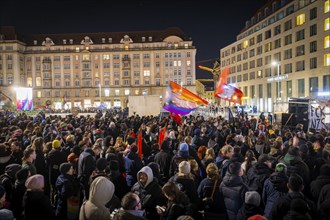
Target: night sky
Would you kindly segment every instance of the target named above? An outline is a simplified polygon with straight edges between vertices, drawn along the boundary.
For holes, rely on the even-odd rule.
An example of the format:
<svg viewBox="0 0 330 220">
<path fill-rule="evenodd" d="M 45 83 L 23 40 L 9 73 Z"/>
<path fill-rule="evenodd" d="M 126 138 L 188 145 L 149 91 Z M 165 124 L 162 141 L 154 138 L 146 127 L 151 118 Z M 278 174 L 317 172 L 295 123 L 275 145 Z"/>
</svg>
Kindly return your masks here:
<svg viewBox="0 0 330 220">
<path fill-rule="evenodd" d="M 212 67 L 215 59 L 219 57 L 219 50 L 223 47 L 235 42 L 237 34 L 244 28 L 245 22 L 253 16 L 257 9 L 264 5 L 269 0 L 224 0 L 220 1 L 212 0 L 169 0 L 165 1 L 151 0 L 139 0 L 133 1 L 129 0 L 92 0 L 88 1 L 66 0 L 0 0 L 0 26 L 15 26 L 18 32 L 23 34 L 68 33 L 107 32 L 160 30 L 175 26 L 181 28 L 192 40 L 197 49 L 197 55 L 196 59 L 197 65 L 203 65 Z M 210 78 L 212 74 L 197 69 L 197 78 Z"/>
</svg>

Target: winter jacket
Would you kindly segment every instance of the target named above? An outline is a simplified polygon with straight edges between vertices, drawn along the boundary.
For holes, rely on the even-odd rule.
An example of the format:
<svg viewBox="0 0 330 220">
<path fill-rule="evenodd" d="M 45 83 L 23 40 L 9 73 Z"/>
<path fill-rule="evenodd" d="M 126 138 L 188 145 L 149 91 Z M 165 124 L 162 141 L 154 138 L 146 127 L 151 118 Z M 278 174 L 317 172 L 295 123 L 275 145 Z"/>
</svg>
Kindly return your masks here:
<svg viewBox="0 0 330 220">
<path fill-rule="evenodd" d="M 326 176 L 325 175 L 321 176 L 318 176 L 315 180 L 311 182 L 310 187 L 311 194 L 313 197 L 315 202 L 316 201 L 317 201 L 319 197 L 322 187 L 328 184 L 330 184 L 330 176 Z"/>
<path fill-rule="evenodd" d="M 52 208 L 49 197 L 46 196 L 43 191 L 29 191 L 31 190 L 27 191 L 26 192 L 23 199 L 24 215 L 24 219 L 26 220 L 45 219 L 50 220 L 54 219 L 53 211 Z"/>
<path fill-rule="evenodd" d="M 158 216 L 157 211 L 155 208 L 156 204 L 161 206 L 165 204 L 165 198 L 162 192 L 162 190 L 157 181 L 154 180 L 152 171 L 150 167 L 144 166 L 137 174 L 137 179 L 139 175 L 142 172 L 146 174 L 148 178 L 146 183 L 143 186 L 140 181 L 136 182 L 132 188 L 132 192 L 136 193 L 139 197 L 141 201 L 142 209 L 145 209 L 147 219 L 159 219 L 159 214 Z"/>
<path fill-rule="evenodd" d="M 167 203 L 167 207 L 164 213 L 162 214 L 160 219 L 163 220 L 176 220 L 179 216 L 184 215 L 187 213 L 186 207 L 188 207 L 190 202 L 188 197 L 183 193 L 175 199 L 177 200 L 174 202 L 172 201 Z"/>
<path fill-rule="evenodd" d="M 132 152 L 129 152 L 125 157 L 125 161 L 126 179 L 128 187 L 132 187 L 137 181 L 137 174 L 139 170 L 143 167 L 142 161 L 141 160 L 137 154 Z"/>
<path fill-rule="evenodd" d="M 262 200 L 265 207 L 264 210 L 264 216 L 268 218 L 270 217 L 272 208 L 274 204 L 278 199 L 280 197 L 286 195 L 288 190 L 287 185 L 288 179 L 287 175 L 283 172 L 275 172 L 267 179 L 265 181 L 263 188 Z"/>
<path fill-rule="evenodd" d="M 242 178 L 239 176 L 227 172 L 221 184 L 220 185 L 220 193 L 222 193 L 227 211 L 228 217 L 229 220 L 235 220 L 237 214 L 240 208 L 242 207 L 245 196 L 245 192 L 247 191 L 247 188 L 243 182 Z"/>
<path fill-rule="evenodd" d="M 263 186 L 266 179 L 271 175 L 273 171 L 264 163 L 257 162 L 257 163 L 252 166 L 248 171 L 246 177 L 246 182 L 245 182 L 248 187 L 249 190 L 252 191 L 257 191 L 261 196 L 262 194 Z"/>
</svg>

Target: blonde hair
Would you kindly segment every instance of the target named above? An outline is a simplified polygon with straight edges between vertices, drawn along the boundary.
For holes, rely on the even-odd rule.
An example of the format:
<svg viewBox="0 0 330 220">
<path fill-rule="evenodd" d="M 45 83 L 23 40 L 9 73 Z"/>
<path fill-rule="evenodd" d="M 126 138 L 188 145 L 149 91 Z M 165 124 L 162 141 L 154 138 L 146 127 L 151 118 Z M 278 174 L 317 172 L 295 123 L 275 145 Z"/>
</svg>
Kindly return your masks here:
<svg viewBox="0 0 330 220">
<path fill-rule="evenodd" d="M 188 160 L 189 165 L 190 163 L 191 171 L 198 172 L 199 167 L 198 164 L 195 159 L 192 159 Z"/>
<path fill-rule="evenodd" d="M 208 159 L 214 159 L 215 157 L 215 153 L 213 148 L 209 148 L 206 150 L 205 157 L 203 158 Z"/>
<path fill-rule="evenodd" d="M 213 179 L 221 177 L 219 175 L 219 171 L 217 165 L 214 163 L 210 163 L 206 168 L 207 177 Z"/>
<path fill-rule="evenodd" d="M 230 145 L 226 145 L 222 147 L 220 152 L 221 152 L 222 155 L 224 155 L 228 153 L 233 151 L 233 147 Z"/>
</svg>

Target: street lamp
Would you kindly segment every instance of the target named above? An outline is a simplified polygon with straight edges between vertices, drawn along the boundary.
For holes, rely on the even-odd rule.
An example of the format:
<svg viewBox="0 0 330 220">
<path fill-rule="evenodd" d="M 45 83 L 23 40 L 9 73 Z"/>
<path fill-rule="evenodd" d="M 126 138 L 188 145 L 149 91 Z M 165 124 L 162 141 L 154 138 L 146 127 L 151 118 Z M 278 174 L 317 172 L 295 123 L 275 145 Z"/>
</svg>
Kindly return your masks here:
<svg viewBox="0 0 330 220">
<path fill-rule="evenodd" d="M 276 102 L 278 106 L 278 102 L 280 97 L 280 83 L 279 85 L 280 81 L 280 76 L 279 78 L 280 72 L 280 63 L 275 61 L 273 61 L 272 64 L 273 66 L 277 66 L 277 91 L 278 89 L 277 94 L 277 100 Z"/>
<path fill-rule="evenodd" d="M 99 83 L 99 92 L 100 102 L 100 106 L 102 104 L 102 100 L 101 87 L 101 83 Z"/>
</svg>

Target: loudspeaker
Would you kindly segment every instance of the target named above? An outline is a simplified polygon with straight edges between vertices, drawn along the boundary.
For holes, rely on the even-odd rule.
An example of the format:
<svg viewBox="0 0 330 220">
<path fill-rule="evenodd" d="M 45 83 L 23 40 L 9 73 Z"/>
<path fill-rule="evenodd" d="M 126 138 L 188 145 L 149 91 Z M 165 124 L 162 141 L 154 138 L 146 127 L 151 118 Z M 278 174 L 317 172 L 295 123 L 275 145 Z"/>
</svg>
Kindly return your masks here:
<svg viewBox="0 0 330 220">
<path fill-rule="evenodd" d="M 295 100 L 295 103 L 289 103 L 289 112 L 288 116 L 289 118 L 291 114 L 293 114 L 290 120 L 290 124 L 293 128 L 294 127 L 298 124 L 303 124 L 303 129 L 306 133 L 308 129 L 308 122 L 309 124 L 308 117 L 308 102 L 305 101 L 307 100 L 302 100 L 297 102 L 297 100 Z M 284 123 L 287 121 L 286 119 Z M 282 122 L 283 124 L 283 119 Z M 302 103 L 299 103 L 300 102 Z"/>
</svg>

